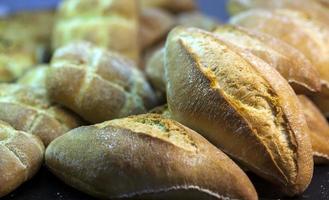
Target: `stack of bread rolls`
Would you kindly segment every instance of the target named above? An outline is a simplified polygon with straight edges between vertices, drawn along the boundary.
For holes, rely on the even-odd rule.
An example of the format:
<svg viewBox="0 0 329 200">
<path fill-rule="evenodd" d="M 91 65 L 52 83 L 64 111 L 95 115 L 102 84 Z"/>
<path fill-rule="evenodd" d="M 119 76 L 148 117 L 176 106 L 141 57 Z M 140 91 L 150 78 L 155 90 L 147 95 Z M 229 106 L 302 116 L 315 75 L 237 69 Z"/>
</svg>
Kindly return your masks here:
<svg viewBox="0 0 329 200">
<path fill-rule="evenodd" d="M 0 25 L 9 29 L 0 36 L 0 76 L 0 99 L 0 197 L 7 195 L 33 176 L 44 162 L 47 168 L 64 183 L 96 198 L 109 199 L 230 199 L 256 200 L 260 198 L 253 184 L 244 171 L 252 172 L 267 182 L 280 197 L 302 195 L 312 180 L 314 164 L 329 164 L 329 125 L 325 117 L 329 115 L 329 6 L 323 0 L 301 0 L 301 5 L 292 0 L 229 0 L 228 11 L 233 15 L 228 24 L 224 25 L 198 11 L 196 2 L 192 0 L 64 0 L 58 8 L 56 17 L 50 12 L 34 15 L 41 25 L 27 28 L 25 37 L 12 36 L 17 27 L 9 24 L 17 15 L 1 20 Z M 52 46 L 50 61 L 37 59 L 34 54 L 40 46 L 49 47 L 51 42 Z"/>
</svg>

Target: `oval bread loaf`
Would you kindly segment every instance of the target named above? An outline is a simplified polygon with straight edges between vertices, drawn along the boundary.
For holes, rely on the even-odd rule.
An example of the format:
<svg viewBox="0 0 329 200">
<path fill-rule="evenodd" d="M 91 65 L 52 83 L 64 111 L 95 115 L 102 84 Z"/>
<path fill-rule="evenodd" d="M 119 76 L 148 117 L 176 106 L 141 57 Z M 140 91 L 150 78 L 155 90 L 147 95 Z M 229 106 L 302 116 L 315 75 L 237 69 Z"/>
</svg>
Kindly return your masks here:
<svg viewBox="0 0 329 200">
<path fill-rule="evenodd" d="M 232 18 L 231 19 L 231 23 L 239 25 L 258 31 L 267 33 L 284 41 L 301 51 L 314 65 L 318 71 L 321 79 L 322 86 L 321 95 L 325 96 L 329 98 L 329 28 L 323 24 L 317 21 L 305 14 L 294 10 L 281 9 L 279 10 L 270 11 L 262 10 L 251 10 L 240 14 Z"/>
<path fill-rule="evenodd" d="M 255 190 L 248 178 L 236 164 L 197 133 L 172 120 L 162 118 L 160 115 L 148 114 L 109 121 L 91 126 L 81 127 L 71 131 L 51 143 L 46 152 L 46 163 L 52 172 L 68 184 L 80 190 L 99 198 L 106 199 L 234 199 L 254 200 L 258 198 Z"/>
<path fill-rule="evenodd" d="M 167 97 L 169 110 L 173 118 L 199 132 L 211 142 L 257 174 L 277 185 L 288 195 L 301 194 L 308 186 L 312 178 L 313 164 L 311 144 L 307 133 L 308 129 L 298 100 L 292 89 L 279 73 L 259 58 L 249 53 L 228 46 L 213 34 L 199 29 L 178 27 L 169 34 L 166 45 L 165 67 L 167 78 Z"/>
<path fill-rule="evenodd" d="M 0 198 L 11 192 L 23 183 L 33 177 L 40 167 L 43 161 L 44 147 L 41 141 L 36 136 L 29 134 L 25 132 L 15 130 L 8 124 L 4 122 L 0 121 Z"/>
<path fill-rule="evenodd" d="M 310 136 L 312 144 L 313 154 L 314 158 L 314 162 L 317 164 L 325 163 L 329 163 L 329 125 L 326 119 L 322 114 L 320 110 L 314 105 L 312 101 L 305 96 L 301 95 L 299 96 L 298 96 L 301 103 L 303 107 L 303 109 L 308 126 L 310 130 Z"/>
<path fill-rule="evenodd" d="M 7 122 L 16 129 L 24 131 L 40 137 L 46 147 L 55 138 L 76 127 L 81 124 L 80 120 L 72 113 L 65 109 L 56 105 L 51 104 L 48 99 L 45 90 L 41 88 L 37 88 L 15 84 L 0 84 L 0 120 Z"/>
<path fill-rule="evenodd" d="M 52 59 L 46 82 L 48 93 L 52 100 L 69 108 L 77 113 L 85 119 L 91 122 L 100 122 L 115 118 L 128 116 L 132 114 L 137 114 L 145 112 L 156 104 L 156 98 L 152 89 L 146 80 L 143 73 L 136 67 L 132 61 L 118 54 L 94 46 L 89 43 L 73 43 L 57 50 Z"/>
<path fill-rule="evenodd" d="M 277 70 L 291 85 L 297 93 L 308 93 L 320 91 L 321 87 L 320 77 L 318 71 L 314 66 L 301 52 L 284 42 L 269 35 L 262 33 L 248 30 L 241 27 L 236 27 L 228 25 L 224 26 L 218 26 L 213 32 L 221 39 L 230 43 L 243 50 L 249 51 L 266 62 Z"/>
</svg>

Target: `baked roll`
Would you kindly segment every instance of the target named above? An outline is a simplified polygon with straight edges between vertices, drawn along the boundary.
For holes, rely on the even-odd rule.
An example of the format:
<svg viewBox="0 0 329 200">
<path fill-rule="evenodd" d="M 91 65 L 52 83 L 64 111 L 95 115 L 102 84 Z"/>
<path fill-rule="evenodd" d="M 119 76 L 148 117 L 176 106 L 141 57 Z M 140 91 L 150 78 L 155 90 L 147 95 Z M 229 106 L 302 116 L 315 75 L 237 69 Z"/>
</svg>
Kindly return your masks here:
<svg viewBox="0 0 329 200">
<path fill-rule="evenodd" d="M 232 160 L 202 137 L 195 132 L 172 120 L 162 118 L 160 115 L 148 114 L 109 121 L 91 126 L 81 127 L 73 130 L 52 142 L 46 152 L 46 164 L 52 172 L 66 183 L 93 196 L 103 199 L 211 199 L 233 199 L 256 200 L 257 196 L 256 191 L 246 175 Z"/>
<path fill-rule="evenodd" d="M 142 49 L 144 50 L 147 48 L 151 47 L 165 38 L 167 34 L 175 24 L 175 20 L 173 15 L 164 10 L 157 8 L 143 8 L 141 9 L 140 30 L 140 40 L 141 40 L 140 44 Z"/>
<path fill-rule="evenodd" d="M 66 0 L 61 3 L 59 8 L 57 21 L 55 25 L 53 37 L 53 49 L 55 49 L 66 45 L 71 42 L 84 40 L 91 42 L 96 45 L 102 47 L 110 49 L 108 50 L 116 51 L 138 62 L 139 58 L 138 34 L 139 30 L 138 26 L 139 14 L 138 1 L 132 0 L 114 0 L 110 1 L 102 0 Z"/>
<path fill-rule="evenodd" d="M 13 82 L 36 64 L 43 61 L 47 56 L 50 43 L 50 36 L 53 23 L 54 13 L 50 11 L 44 11 L 42 12 L 33 12 L 20 13 L 4 17 L 0 17 L 0 82 Z"/>
<path fill-rule="evenodd" d="M 140 1 L 143 8 L 144 7 L 155 7 L 169 10 L 169 11 L 177 13 L 178 12 L 195 10 L 196 8 L 196 4 L 195 0 L 142 0 Z"/>
<path fill-rule="evenodd" d="M 74 111 L 86 120 L 93 123 L 100 122 L 115 118 L 128 116 L 134 114 L 142 113 L 156 105 L 156 98 L 154 93 L 141 71 L 136 67 L 132 61 L 118 54 L 96 47 L 89 43 L 74 43 L 59 49 L 55 52 L 51 62 L 51 66 L 48 72 L 46 83 L 49 96 L 54 101 Z"/>
<path fill-rule="evenodd" d="M 219 22 L 214 19 L 203 14 L 199 12 L 195 11 L 191 12 L 185 12 L 178 15 L 176 19 L 177 20 L 176 24 L 189 27 L 193 27 L 203 29 L 209 31 L 211 31 L 216 28 L 219 24 Z"/>
<path fill-rule="evenodd" d="M 156 92 L 159 99 L 165 99 L 166 95 L 166 82 L 165 78 L 164 61 L 164 47 L 162 47 L 154 52 L 149 58 L 146 62 L 146 66 L 145 70 L 147 78 L 149 79 Z"/>
<path fill-rule="evenodd" d="M 308 126 L 310 130 L 310 136 L 312 144 L 314 160 L 315 164 L 328 163 L 329 163 L 329 125 L 326 119 L 322 114 L 321 112 L 308 97 L 301 95 L 297 96 L 303 107 L 303 109 Z"/>
<path fill-rule="evenodd" d="M 236 27 L 228 25 L 224 26 L 219 26 L 213 31 L 220 39 L 225 41 L 229 44 L 232 44 L 239 48 L 250 52 L 256 56 L 262 59 L 277 70 L 291 85 L 297 93 L 306 93 L 319 92 L 321 88 L 321 83 L 319 73 L 312 63 L 299 51 L 281 40 L 264 33 L 248 30 L 241 27 Z"/>
<path fill-rule="evenodd" d="M 197 131 L 222 150 L 244 165 L 250 170 L 267 180 L 277 185 L 286 194 L 291 196 L 301 194 L 310 183 L 313 171 L 313 163 L 311 143 L 307 132 L 309 131 L 297 97 L 287 82 L 276 70 L 260 59 L 252 54 L 227 45 L 212 33 L 193 28 L 186 28 L 178 27 L 169 34 L 166 45 L 165 67 L 167 78 L 167 99 L 170 112 L 173 118 Z"/>
<path fill-rule="evenodd" d="M 46 81 L 46 77 L 49 66 L 47 65 L 39 65 L 29 70 L 17 80 L 17 83 L 24 85 L 27 85 L 33 87 L 37 87 L 46 88 L 46 84 L 45 86 Z"/>
<path fill-rule="evenodd" d="M 22 131 L 18 131 L 14 129 L 8 124 L 4 122 L 0 121 L 0 187 L 0 198 L 8 194 L 14 190 L 18 187 L 23 183 L 33 177 L 40 167 L 43 161 L 44 147 L 42 143 L 39 138 L 35 136 Z"/>
<path fill-rule="evenodd" d="M 319 72 L 322 84 L 321 95 L 329 97 L 329 28 L 323 24 L 311 18 L 305 14 L 297 11 L 289 10 L 277 10 L 273 11 L 257 10 L 250 10 L 233 17 L 230 22 L 239 25 L 258 31 L 267 33 L 273 36 L 283 40 L 294 47 L 300 50 L 312 62 Z"/>
<path fill-rule="evenodd" d="M 302 11 L 302 12 L 306 13 L 316 20 L 320 21 L 329 25 L 329 14 L 328 10 L 321 1 L 327 1 L 325 0 L 270 0 L 229 0 L 228 3 L 228 10 L 231 15 L 234 15 L 246 10 L 254 8 L 269 9 L 280 9 L 285 8 Z"/>
<path fill-rule="evenodd" d="M 48 99 L 44 88 L 38 88 L 25 86 L 17 84 L 0 84 L 0 120 L 7 122 L 16 129 L 41 137 L 40 138 L 46 147 L 52 140 L 73 128 L 77 127 L 81 124 L 80 120 L 73 114 L 64 108 L 51 104 Z"/>
</svg>

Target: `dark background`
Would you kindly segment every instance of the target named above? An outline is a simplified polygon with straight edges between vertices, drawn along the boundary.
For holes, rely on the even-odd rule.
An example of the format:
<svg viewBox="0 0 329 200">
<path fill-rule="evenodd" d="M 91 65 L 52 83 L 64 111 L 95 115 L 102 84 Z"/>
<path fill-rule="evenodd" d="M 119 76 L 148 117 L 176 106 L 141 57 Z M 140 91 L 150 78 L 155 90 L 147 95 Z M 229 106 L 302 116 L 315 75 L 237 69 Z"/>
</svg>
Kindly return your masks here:
<svg viewBox="0 0 329 200">
<path fill-rule="evenodd" d="M 2 199 L 4 200 L 91 200 L 94 199 L 69 187 L 64 184 L 50 173 L 45 167 L 42 167 L 41 171 L 30 181 L 26 183 L 15 191 Z M 317 166 L 314 173 L 314 177 L 310 186 L 302 196 L 289 199 L 300 200 L 329 200 L 329 167 L 325 166 Z M 0 15 L 5 13 L 14 12 L 21 10 L 28 10 L 49 9 L 53 8 L 58 4 L 59 0 L 0 0 Z M 224 23 L 228 18 L 225 8 L 226 0 L 199 0 L 199 8 L 205 13 L 218 19 Z M 256 188 L 260 195 L 261 199 L 267 200 L 272 199 L 288 199 L 276 197 L 271 194 L 273 191 L 274 186 L 269 186 L 264 182 L 252 174 L 248 174 L 254 183 Z"/>
</svg>

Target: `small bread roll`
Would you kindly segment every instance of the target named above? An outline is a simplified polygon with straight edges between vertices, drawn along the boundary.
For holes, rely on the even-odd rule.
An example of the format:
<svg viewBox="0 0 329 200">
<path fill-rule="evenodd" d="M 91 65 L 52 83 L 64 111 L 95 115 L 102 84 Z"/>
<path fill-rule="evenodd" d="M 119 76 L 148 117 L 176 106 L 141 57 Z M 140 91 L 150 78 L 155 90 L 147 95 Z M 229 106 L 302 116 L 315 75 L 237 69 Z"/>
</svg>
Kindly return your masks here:
<svg viewBox="0 0 329 200">
<path fill-rule="evenodd" d="M 101 122 L 111 119 L 146 112 L 146 110 L 155 106 L 156 102 L 156 98 L 154 93 L 141 71 L 136 67 L 132 61 L 120 55 L 94 46 L 89 43 L 73 43 L 57 50 L 54 54 L 48 74 L 46 83 L 49 96 L 52 100 L 69 108 L 77 113 L 86 120 L 94 123 Z"/>
<path fill-rule="evenodd" d="M 139 30 L 138 26 L 139 18 L 139 14 L 138 1 L 134 0 L 66 0 L 61 3 L 59 8 L 57 21 L 55 25 L 53 36 L 53 50 L 72 42 L 84 40 L 92 43 L 98 46 L 106 48 L 110 50 L 118 52 L 130 58 L 138 63 L 139 59 L 139 47 L 138 40 Z"/>
<path fill-rule="evenodd" d="M 166 45 L 165 67 L 167 78 L 167 97 L 169 110 L 173 118 L 199 132 L 211 142 L 255 173 L 277 185 L 285 194 L 293 196 L 302 193 L 310 183 L 313 171 L 313 163 L 311 142 L 307 133 L 309 131 L 297 97 L 287 82 L 276 70 L 260 59 L 252 54 L 227 45 L 213 34 L 199 29 L 177 27 L 169 34 Z"/>
<path fill-rule="evenodd" d="M 44 150 L 45 150 L 43 145 L 39 138 L 35 136 L 22 131 L 18 131 L 14 129 L 8 124 L 4 122 L 0 121 L 0 198 L 8 194 L 14 190 L 18 187 L 23 183 L 33 177 L 33 176 L 39 169 L 43 161 Z"/>
<path fill-rule="evenodd" d="M 329 125 L 326 119 L 322 114 L 320 110 L 312 103 L 312 101 L 305 96 L 301 95 L 298 96 L 298 97 L 302 105 L 305 116 L 308 126 L 310 130 L 310 136 L 312 144 L 314 160 L 315 164 L 328 163 L 329 163 Z"/>
<path fill-rule="evenodd" d="M 166 82 L 165 78 L 164 61 L 164 47 L 162 47 L 154 52 L 149 58 L 146 63 L 146 67 L 145 70 L 147 78 L 149 79 L 156 92 L 159 99 L 165 99 L 166 93 Z"/>
<path fill-rule="evenodd" d="M 155 7 L 169 10 L 169 11 L 177 13 L 178 12 L 195 10 L 196 8 L 196 4 L 195 0 L 141 0 L 141 3 L 142 7 Z"/>
<path fill-rule="evenodd" d="M 16 129 L 24 131 L 40 137 L 40 138 L 46 147 L 52 140 L 70 130 L 80 125 L 81 123 L 75 115 L 68 111 L 58 106 L 51 104 L 48 99 L 45 90 L 41 88 L 37 88 L 15 84 L 0 84 L 0 120 L 7 122 Z"/>
<path fill-rule="evenodd" d="M 221 39 L 228 42 L 228 44 L 232 44 L 239 48 L 250 52 L 256 56 L 262 59 L 277 70 L 291 85 L 297 93 L 309 94 L 320 91 L 321 85 L 319 73 L 312 63 L 299 51 L 286 43 L 267 34 L 248 30 L 241 27 L 236 27 L 227 25 L 225 26 L 218 26 L 213 32 Z"/>
<path fill-rule="evenodd" d="M 252 10 L 239 14 L 231 19 L 231 23 L 243 26 L 258 31 L 267 33 L 284 41 L 298 49 L 314 64 L 320 75 L 322 86 L 321 95 L 329 98 L 329 28 L 325 25 L 317 21 L 305 14 L 297 11 L 283 9 L 272 11 L 260 10 Z"/>
<path fill-rule="evenodd" d="M 228 10 L 231 15 L 234 15 L 246 10 L 254 8 L 271 9 L 280 9 L 285 8 L 302 11 L 302 12 L 306 13 L 316 20 L 320 21 L 329 25 L 329 13 L 328 11 L 323 4 L 325 0 L 270 0 L 229 0 L 228 3 Z"/>
<path fill-rule="evenodd" d="M 81 127 L 73 130 L 52 142 L 46 152 L 46 164 L 52 172 L 66 183 L 81 191 L 102 199 L 197 199 L 233 199 L 256 200 L 257 196 L 255 189 L 243 171 L 227 156 L 198 134 L 175 121 L 163 118 L 159 115 L 151 114 L 142 115 L 109 121 L 91 126 Z"/>
<path fill-rule="evenodd" d="M 144 50 L 159 42 L 165 38 L 167 34 L 175 24 L 175 20 L 173 16 L 171 14 L 164 10 L 157 8 L 142 8 L 141 12 L 140 31 L 140 40 L 141 40 L 140 44 L 142 49 Z"/>
<path fill-rule="evenodd" d="M 29 70 L 21 77 L 17 80 L 17 83 L 24 85 L 27 85 L 33 87 L 37 87 L 46 88 L 46 77 L 49 66 L 47 65 L 41 65 L 34 67 L 35 68 Z"/>
</svg>

